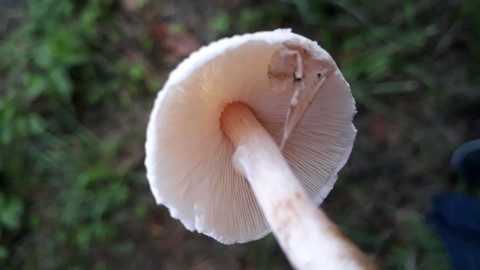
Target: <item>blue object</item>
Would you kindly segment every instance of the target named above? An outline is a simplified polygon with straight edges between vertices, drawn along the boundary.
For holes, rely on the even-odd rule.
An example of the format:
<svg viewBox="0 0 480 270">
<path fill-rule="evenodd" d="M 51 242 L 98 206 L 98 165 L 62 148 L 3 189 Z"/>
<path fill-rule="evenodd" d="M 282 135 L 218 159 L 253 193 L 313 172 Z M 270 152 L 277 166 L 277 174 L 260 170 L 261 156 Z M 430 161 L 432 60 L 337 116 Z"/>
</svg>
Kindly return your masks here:
<svg viewBox="0 0 480 270">
<path fill-rule="evenodd" d="M 436 231 L 442 239 L 446 247 L 450 257 L 450 261 L 456 270 L 480 270 L 480 199 L 453 193 L 441 193 L 433 196 L 433 213 L 428 216 L 429 221 L 434 224 Z M 469 187 L 474 188 L 480 185 L 480 138 L 466 143 L 460 146 L 452 155 L 451 162 L 453 169 L 468 183 Z"/>
<path fill-rule="evenodd" d="M 466 143 L 457 148 L 453 154 L 451 160 L 452 165 L 456 172 L 466 180 L 470 184 L 474 186 L 480 186 L 480 138 Z"/>
<path fill-rule="evenodd" d="M 433 223 L 437 232 L 444 242 L 450 257 L 451 262 L 455 269 L 460 270 L 480 270 L 480 200 L 465 196 L 452 193 L 442 193 L 434 196 L 433 200 L 434 212 L 429 216 L 429 220 Z"/>
</svg>

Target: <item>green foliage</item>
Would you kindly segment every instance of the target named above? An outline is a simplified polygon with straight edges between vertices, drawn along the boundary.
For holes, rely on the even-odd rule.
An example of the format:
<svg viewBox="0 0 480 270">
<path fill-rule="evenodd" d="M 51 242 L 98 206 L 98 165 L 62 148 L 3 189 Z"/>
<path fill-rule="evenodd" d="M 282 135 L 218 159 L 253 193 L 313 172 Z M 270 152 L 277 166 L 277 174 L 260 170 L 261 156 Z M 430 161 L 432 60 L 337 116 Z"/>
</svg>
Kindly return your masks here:
<svg viewBox="0 0 480 270">
<path fill-rule="evenodd" d="M 229 32 L 231 27 L 231 22 L 230 17 L 227 12 L 223 11 L 220 11 L 216 14 L 215 15 L 209 23 L 211 28 L 216 32 L 221 34 L 225 34 Z"/>
<path fill-rule="evenodd" d="M 91 133 L 82 123 L 82 113 L 108 100 L 110 104 L 127 105 L 131 103 L 131 96 L 137 94 L 147 66 L 141 62 L 133 63 L 118 57 L 114 41 L 118 34 L 116 28 L 105 22 L 116 5 L 112 0 L 64 1 L 47 0 L 39 1 L 30 0 L 22 16 L 23 24 L 10 33 L 0 48 L 1 60 L 0 65 L 1 81 L 5 89 L 0 89 L 0 186 L 0 264 L 8 268 L 42 269 L 85 268 L 85 261 L 91 261 L 93 248 L 100 243 L 115 242 L 120 247 L 126 244 L 118 242 L 116 210 L 124 206 L 129 198 L 129 174 L 117 166 L 118 141 L 103 141 Z M 116 251 L 112 248 L 112 256 L 121 256 Z"/>
<path fill-rule="evenodd" d="M 254 244 L 254 249 L 248 255 L 247 259 L 255 262 L 255 269 L 282 269 L 286 266 L 290 265 L 282 251 L 278 245 L 277 241 L 273 235 L 270 235 Z"/>
<path fill-rule="evenodd" d="M 236 33 L 254 32 L 255 31 L 272 29 L 277 27 L 282 21 L 291 19 L 292 14 L 287 6 L 281 6 L 273 4 L 266 4 L 260 7 L 247 7 L 241 10 L 238 16 L 232 16 L 224 10 L 218 11 L 209 23 L 209 26 L 216 32 L 221 35 L 230 35 Z"/>
<path fill-rule="evenodd" d="M 15 197 L 9 197 L 4 194 L 0 193 L 0 228 L 4 228 L 8 230 L 14 230 L 19 228 L 21 223 L 21 217 L 24 211 L 24 207 L 22 201 Z"/>
<path fill-rule="evenodd" d="M 411 268 L 416 266 L 416 269 L 450 269 L 450 265 L 445 255 L 445 251 L 441 243 L 430 227 L 426 225 L 423 219 L 417 212 L 410 210 L 398 210 L 396 214 L 398 235 L 401 244 L 396 244 L 392 249 L 392 253 L 388 255 L 385 266 L 390 269 L 396 268 L 401 269 Z"/>
</svg>

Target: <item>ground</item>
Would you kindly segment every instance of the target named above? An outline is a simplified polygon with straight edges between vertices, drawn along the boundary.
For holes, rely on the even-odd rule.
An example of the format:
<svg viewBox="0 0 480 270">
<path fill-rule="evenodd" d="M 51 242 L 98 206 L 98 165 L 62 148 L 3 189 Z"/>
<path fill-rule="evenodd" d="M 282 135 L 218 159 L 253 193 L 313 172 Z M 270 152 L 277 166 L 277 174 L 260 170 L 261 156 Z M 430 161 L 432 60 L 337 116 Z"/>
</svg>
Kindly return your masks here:
<svg viewBox="0 0 480 270">
<path fill-rule="evenodd" d="M 449 166 L 451 152 L 462 143 L 480 137 L 480 82 L 476 75 L 480 70 L 480 30 L 476 11 L 480 7 L 476 1 L 393 1 L 381 5 L 374 1 L 236 1 L 206 0 L 197 1 L 131 0 L 98 2 L 90 0 L 82 4 L 66 1 L 61 4 L 25 2 L 0 1 L 2 52 L 0 84 L 1 162 L 0 173 L 0 263 L 5 269 L 110 268 L 133 269 L 291 269 L 272 236 L 248 244 L 224 245 L 206 236 L 186 230 L 179 221 L 171 218 L 166 208 L 155 204 L 145 177 L 144 158 L 145 129 L 155 96 L 171 70 L 193 50 L 218 38 L 241 33 L 287 27 L 314 40 L 330 52 L 350 84 L 357 103 L 358 112 L 354 120 L 358 133 L 354 149 L 333 190 L 321 206 L 372 259 L 385 269 L 450 269 L 445 249 L 426 218 L 433 194 L 444 190 L 462 192 L 468 191 Z"/>
</svg>

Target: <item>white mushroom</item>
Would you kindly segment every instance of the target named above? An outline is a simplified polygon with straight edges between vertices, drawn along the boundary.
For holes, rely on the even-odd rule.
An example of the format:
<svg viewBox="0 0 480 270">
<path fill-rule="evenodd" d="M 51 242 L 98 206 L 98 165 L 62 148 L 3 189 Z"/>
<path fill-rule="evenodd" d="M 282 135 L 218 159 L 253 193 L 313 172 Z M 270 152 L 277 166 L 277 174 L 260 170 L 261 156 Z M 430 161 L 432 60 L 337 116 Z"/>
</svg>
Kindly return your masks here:
<svg viewBox="0 0 480 270">
<path fill-rule="evenodd" d="M 157 203 L 167 206 L 172 216 L 179 219 L 189 230 L 196 230 L 226 244 L 256 240 L 272 231 L 294 267 L 301 269 L 364 269 L 371 266 L 358 249 L 345 238 L 321 210 L 317 208 L 332 188 L 338 172 L 350 155 L 356 131 L 351 122 L 356 109 L 348 85 L 329 54 L 312 41 L 286 30 L 242 35 L 220 40 L 202 48 L 180 64 L 171 74 L 155 103 L 147 130 L 146 155 L 147 176 Z"/>
</svg>

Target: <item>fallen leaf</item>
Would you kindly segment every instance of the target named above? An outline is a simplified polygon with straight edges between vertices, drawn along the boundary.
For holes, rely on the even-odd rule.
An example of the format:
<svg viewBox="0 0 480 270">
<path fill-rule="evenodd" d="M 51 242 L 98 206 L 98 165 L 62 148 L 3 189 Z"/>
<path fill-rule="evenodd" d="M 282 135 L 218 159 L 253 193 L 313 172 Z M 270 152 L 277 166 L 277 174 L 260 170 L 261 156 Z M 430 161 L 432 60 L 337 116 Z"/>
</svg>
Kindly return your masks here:
<svg viewBox="0 0 480 270">
<path fill-rule="evenodd" d="M 200 46 L 199 42 L 192 34 L 185 32 L 180 33 L 170 30 L 172 29 L 171 24 L 167 23 L 158 23 L 153 25 L 151 29 L 151 35 L 155 40 L 159 41 L 163 48 L 171 52 L 177 56 L 181 57 L 185 57 L 197 50 Z"/>
</svg>

